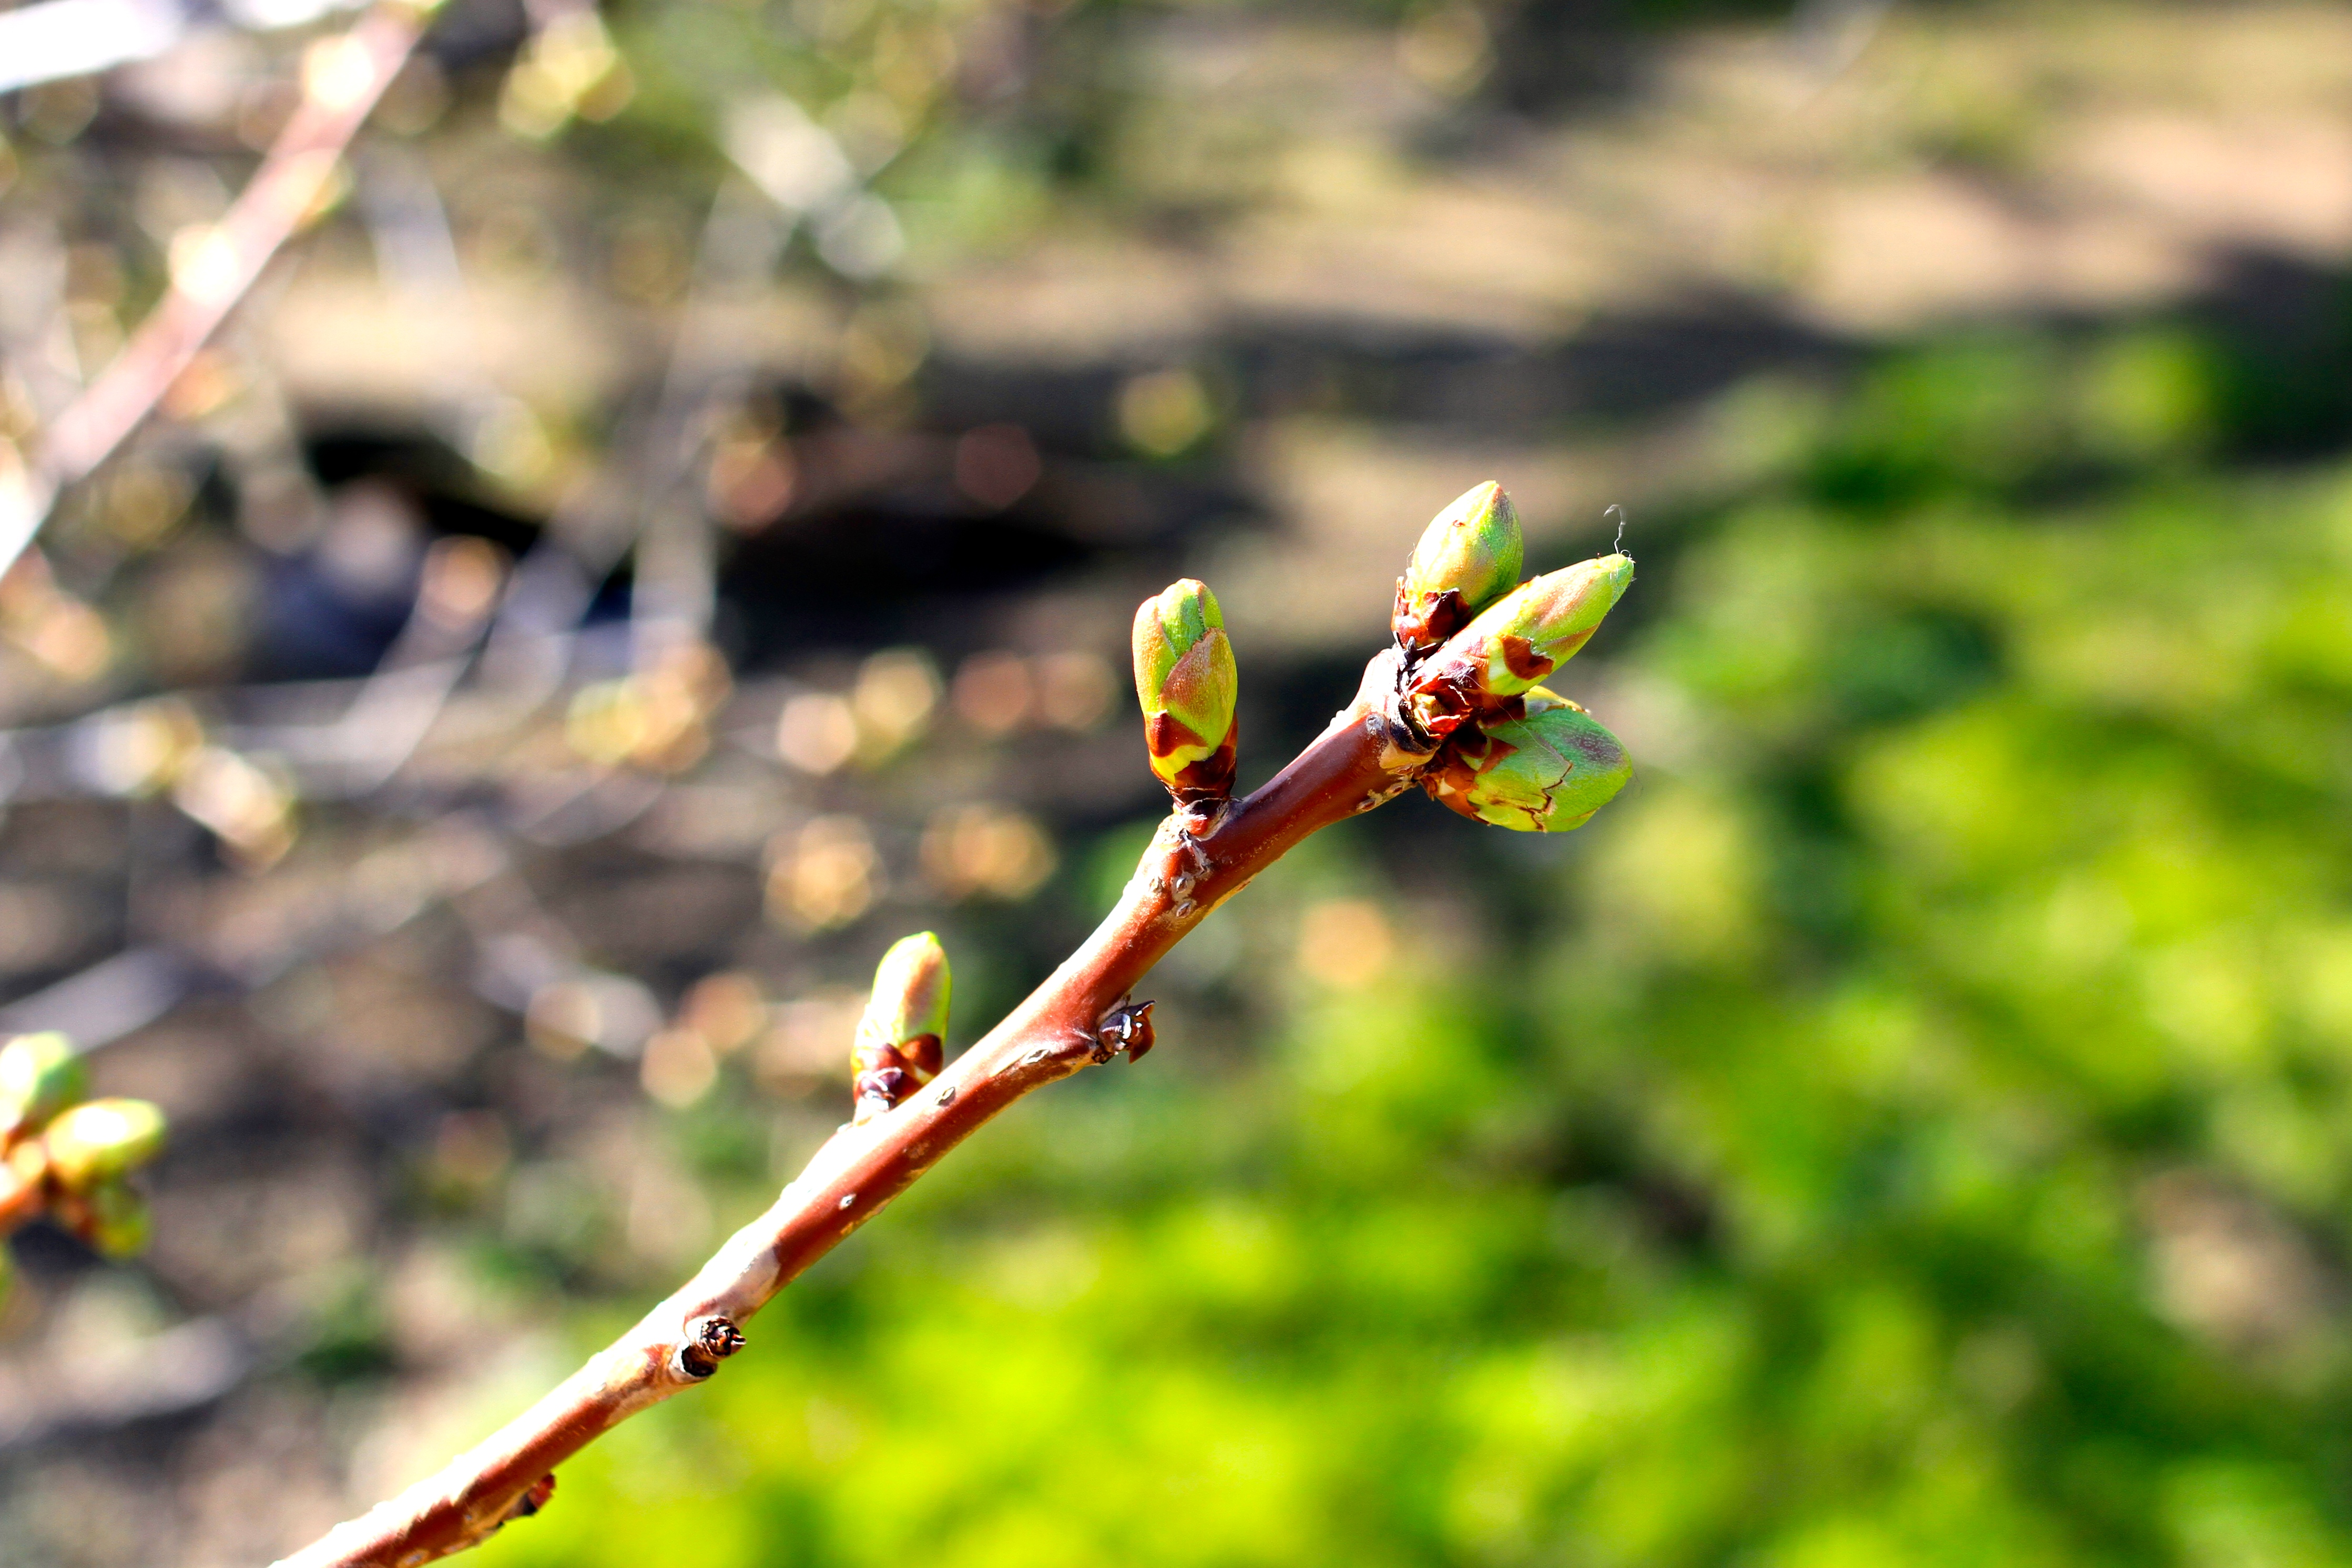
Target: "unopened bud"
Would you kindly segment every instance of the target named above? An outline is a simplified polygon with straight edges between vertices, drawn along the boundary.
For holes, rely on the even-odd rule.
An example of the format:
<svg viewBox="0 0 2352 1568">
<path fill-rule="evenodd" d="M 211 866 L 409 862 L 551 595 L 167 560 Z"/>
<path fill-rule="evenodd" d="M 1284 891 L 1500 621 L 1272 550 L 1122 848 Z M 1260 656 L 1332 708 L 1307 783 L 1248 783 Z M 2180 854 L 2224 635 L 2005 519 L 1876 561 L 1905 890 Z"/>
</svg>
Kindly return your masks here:
<svg viewBox="0 0 2352 1568">
<path fill-rule="evenodd" d="M 69 1191 L 83 1194 L 151 1160 L 161 1151 L 167 1134 L 167 1124 L 162 1110 L 149 1101 L 125 1099 L 105 1099 L 84 1102 L 62 1112 L 50 1122 L 42 1138 L 51 1173 L 58 1184 Z"/>
<path fill-rule="evenodd" d="M 856 1121 L 863 1121 L 891 1108 L 940 1070 L 950 993 L 950 973 L 945 952 L 935 933 L 926 931 L 900 939 L 887 952 L 877 966 L 872 991 L 854 1039 L 852 1057 Z"/>
<path fill-rule="evenodd" d="M 1140 605 L 1132 628 L 1134 671 L 1153 772 L 1181 802 L 1220 800 L 1230 793 L 1235 766 L 1237 669 L 1216 599 L 1203 584 L 1187 578 Z"/>
<path fill-rule="evenodd" d="M 1438 514 L 1424 531 L 1400 583 L 1391 624 L 1400 647 L 1412 653 L 1434 647 L 1517 583 L 1523 562 L 1522 531 L 1513 503 L 1496 483 L 1488 480 L 1468 491 Z"/>
<path fill-rule="evenodd" d="M 1468 715 L 1489 711 L 1497 700 L 1524 693 L 1580 649 L 1631 583 L 1634 563 L 1622 554 L 1611 554 L 1527 582 L 1477 616 L 1436 653 L 1413 684 L 1415 715 L 1434 735 L 1447 734 Z"/>
<path fill-rule="evenodd" d="M 153 1216 L 144 1195 L 119 1180 L 104 1181 L 87 1191 L 68 1194 L 60 1204 L 58 1213 L 70 1229 L 95 1250 L 110 1258 L 125 1258 L 144 1250 L 152 1237 Z"/>
<path fill-rule="evenodd" d="M 861 1036 L 898 1047 L 926 1036 L 937 1040 L 944 1036 L 949 1013 L 951 976 L 944 948 L 934 932 L 925 931 L 900 939 L 888 949 L 878 964 L 869 999 L 859 1030 Z"/>
<path fill-rule="evenodd" d="M 86 1078 L 80 1058 L 72 1042 L 63 1034 L 47 1032 L 16 1037 L 0 1047 L 0 1144 L 16 1133 L 33 1131 L 86 1092 Z"/>
<path fill-rule="evenodd" d="M 1423 787 L 1436 801 L 1472 819 L 1520 831 L 1561 832 L 1580 826 L 1622 788 L 1632 775 L 1632 762 L 1616 738 L 1576 704 L 1539 687 L 1524 695 L 1521 716 L 1464 728 L 1449 743 L 1437 763 L 1423 775 Z"/>
</svg>

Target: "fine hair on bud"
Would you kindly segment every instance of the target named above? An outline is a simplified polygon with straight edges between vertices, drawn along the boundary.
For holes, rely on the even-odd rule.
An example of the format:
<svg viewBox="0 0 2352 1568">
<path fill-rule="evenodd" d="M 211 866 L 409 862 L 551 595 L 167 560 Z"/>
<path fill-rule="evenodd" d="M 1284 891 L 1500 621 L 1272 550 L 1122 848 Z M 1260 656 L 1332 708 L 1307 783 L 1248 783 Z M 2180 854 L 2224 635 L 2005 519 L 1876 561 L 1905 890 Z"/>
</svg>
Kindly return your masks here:
<svg viewBox="0 0 2352 1568">
<path fill-rule="evenodd" d="M 1152 771 L 1181 804 L 1223 801 L 1231 792 L 1236 758 L 1237 668 L 1218 602 L 1204 584 L 1186 578 L 1139 606 L 1132 631 L 1134 674 Z"/>
<path fill-rule="evenodd" d="M 856 1120 L 862 1122 L 892 1108 L 940 1070 L 950 1004 L 950 973 L 944 949 L 935 933 L 924 931 L 900 939 L 885 953 L 877 969 L 873 985 L 852 1047 Z"/>
<path fill-rule="evenodd" d="M 1497 483 L 1490 480 L 1473 488 L 1438 513 L 1423 534 L 1399 583 L 1391 626 L 1399 646 L 1411 655 L 1433 649 L 1517 583 L 1524 552 L 1522 530 L 1514 504 Z"/>
</svg>

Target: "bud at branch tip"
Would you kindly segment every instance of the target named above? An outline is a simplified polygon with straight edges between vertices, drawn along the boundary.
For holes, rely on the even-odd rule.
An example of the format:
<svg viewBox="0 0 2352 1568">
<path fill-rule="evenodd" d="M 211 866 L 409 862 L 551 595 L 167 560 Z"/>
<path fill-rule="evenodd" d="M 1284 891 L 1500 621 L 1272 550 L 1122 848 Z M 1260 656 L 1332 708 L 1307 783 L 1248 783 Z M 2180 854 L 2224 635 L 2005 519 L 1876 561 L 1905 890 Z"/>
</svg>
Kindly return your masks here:
<svg viewBox="0 0 2352 1568">
<path fill-rule="evenodd" d="M 1433 737 L 1442 738 L 1472 716 L 1505 717 L 1501 703 L 1528 691 L 1581 648 L 1632 582 L 1634 563 L 1625 555 L 1611 553 L 1524 583 L 1478 615 L 1424 661 L 1412 682 L 1414 716 Z"/>
<path fill-rule="evenodd" d="M 1521 716 L 1461 729 L 1422 778 L 1424 789 L 1436 801 L 1472 819 L 1519 831 L 1559 832 L 1579 827 L 1623 787 L 1633 774 L 1632 762 L 1618 739 L 1575 703 L 1538 687 L 1520 700 Z"/>
<path fill-rule="evenodd" d="M 1399 646 L 1411 655 L 1436 647 L 1517 583 L 1523 561 L 1523 535 L 1515 507 L 1497 483 L 1489 480 L 1463 494 L 1433 519 L 1418 542 L 1403 577 L 1400 579 L 1391 623 Z"/>
</svg>

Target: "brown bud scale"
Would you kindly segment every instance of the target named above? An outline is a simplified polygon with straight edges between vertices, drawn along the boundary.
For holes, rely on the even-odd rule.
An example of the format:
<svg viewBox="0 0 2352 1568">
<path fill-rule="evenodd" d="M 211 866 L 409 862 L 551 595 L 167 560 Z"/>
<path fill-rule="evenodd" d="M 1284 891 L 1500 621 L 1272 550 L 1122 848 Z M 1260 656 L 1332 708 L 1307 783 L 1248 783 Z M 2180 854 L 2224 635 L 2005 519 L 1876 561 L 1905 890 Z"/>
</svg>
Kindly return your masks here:
<svg viewBox="0 0 2352 1568">
<path fill-rule="evenodd" d="M 1156 1002 L 1148 999 L 1140 1004 L 1122 1003 L 1105 1015 L 1097 1029 L 1092 1060 L 1098 1064 L 1125 1050 L 1131 1064 L 1151 1049 L 1157 1041 L 1150 1016 Z"/>
<path fill-rule="evenodd" d="M 698 1381 L 714 1375 L 719 1363 L 742 1350 L 749 1343 L 738 1326 L 727 1317 L 713 1315 L 690 1321 L 675 1353 L 676 1368 L 684 1375 Z"/>
<path fill-rule="evenodd" d="M 1412 648 L 1424 648 L 1439 644 L 1468 624 L 1474 613 L 1457 591 L 1449 588 L 1433 595 L 1412 596 L 1405 578 L 1399 578 L 1391 624 L 1400 645 Z"/>
</svg>

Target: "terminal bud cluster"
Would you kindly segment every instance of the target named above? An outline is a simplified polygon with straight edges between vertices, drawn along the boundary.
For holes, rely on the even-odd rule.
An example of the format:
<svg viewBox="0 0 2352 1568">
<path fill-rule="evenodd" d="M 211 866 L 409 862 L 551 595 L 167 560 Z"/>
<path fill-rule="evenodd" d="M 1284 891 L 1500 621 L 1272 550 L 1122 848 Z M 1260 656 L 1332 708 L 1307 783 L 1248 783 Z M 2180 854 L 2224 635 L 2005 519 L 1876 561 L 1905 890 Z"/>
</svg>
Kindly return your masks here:
<svg viewBox="0 0 2352 1568">
<path fill-rule="evenodd" d="M 147 1202 L 128 1178 L 160 1152 L 168 1134 L 162 1110 L 144 1100 L 89 1097 L 83 1063 L 74 1043 L 59 1033 L 18 1036 L 0 1047 L 0 1237 L 34 1215 L 45 1214 L 103 1255 L 121 1258 L 143 1249 L 152 1227 Z M 6 1294 L 12 1269 L 5 1246 L 0 1247 L 0 1298 Z"/>
</svg>

